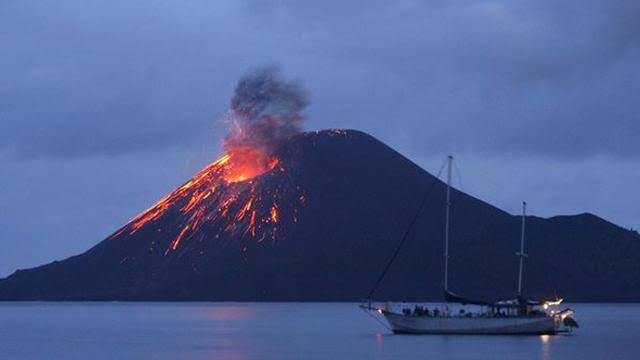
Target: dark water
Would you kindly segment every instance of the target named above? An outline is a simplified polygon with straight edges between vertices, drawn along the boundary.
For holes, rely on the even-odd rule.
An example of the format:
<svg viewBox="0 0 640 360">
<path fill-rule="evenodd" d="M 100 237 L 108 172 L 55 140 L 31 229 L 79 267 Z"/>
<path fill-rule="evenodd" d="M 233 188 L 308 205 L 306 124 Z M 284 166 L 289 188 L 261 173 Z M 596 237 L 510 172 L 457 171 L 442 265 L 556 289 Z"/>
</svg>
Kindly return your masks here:
<svg viewBox="0 0 640 360">
<path fill-rule="evenodd" d="M 0 303 L 0 359 L 198 359 L 369 359 L 640 359 L 640 304 L 573 304 L 581 328 L 571 335 L 559 336 L 424 336 L 392 335 L 353 304 L 298 303 L 170 303 Z"/>
</svg>

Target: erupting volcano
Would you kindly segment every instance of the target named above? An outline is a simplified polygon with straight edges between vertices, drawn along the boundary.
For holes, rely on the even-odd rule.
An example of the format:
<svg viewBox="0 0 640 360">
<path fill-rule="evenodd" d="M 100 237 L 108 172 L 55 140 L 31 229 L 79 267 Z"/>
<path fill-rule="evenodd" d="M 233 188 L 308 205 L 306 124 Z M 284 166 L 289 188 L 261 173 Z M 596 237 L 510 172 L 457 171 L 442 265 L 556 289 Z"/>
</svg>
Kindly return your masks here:
<svg viewBox="0 0 640 360">
<path fill-rule="evenodd" d="M 308 98 L 297 83 L 283 80 L 277 72 L 265 69 L 251 73 L 238 83 L 228 112 L 222 117 L 231 127 L 224 141 L 224 154 L 178 188 L 85 253 L 32 269 L 20 270 L 0 281 L 0 300 L 130 300 L 353 301 L 365 297 L 416 213 L 427 187 L 434 187 L 403 248 L 375 297 L 380 298 L 439 300 L 441 296 L 444 184 L 397 152 L 371 136 L 354 130 L 301 131 Z M 557 288 L 571 301 L 632 301 L 640 299 L 640 270 L 637 265 L 640 254 L 640 236 L 589 214 L 544 219 L 531 216 L 527 221 L 528 242 L 536 245 L 527 272 L 530 297 L 551 297 Z M 456 254 L 450 263 L 450 278 L 471 286 L 460 290 L 471 297 L 511 296 L 515 279 L 504 274 L 513 274 L 520 231 L 520 219 L 455 189 L 450 196 L 454 203 L 451 252 Z"/>
<path fill-rule="evenodd" d="M 182 220 L 178 227 L 178 232 L 169 245 L 153 242 L 150 250 L 154 252 L 157 246 L 166 246 L 165 254 L 190 246 L 187 242 L 193 240 L 200 241 L 212 236 L 220 241 L 233 239 L 237 240 L 276 241 L 278 230 L 296 222 L 300 207 L 304 201 L 304 191 L 290 180 L 285 182 L 286 170 L 277 153 L 290 138 L 299 134 L 304 117 L 302 112 L 308 103 L 307 96 L 298 84 L 284 80 L 274 68 L 264 68 L 251 73 L 240 80 L 233 96 L 230 109 L 224 118 L 231 128 L 224 142 L 226 153 L 178 189 L 135 218 L 112 237 L 117 237 L 123 234 L 134 235 L 143 228 L 159 222 L 173 209 L 178 209 Z M 162 227 L 155 227 L 156 232 L 163 231 Z M 282 203 L 282 197 L 290 200 Z"/>
</svg>

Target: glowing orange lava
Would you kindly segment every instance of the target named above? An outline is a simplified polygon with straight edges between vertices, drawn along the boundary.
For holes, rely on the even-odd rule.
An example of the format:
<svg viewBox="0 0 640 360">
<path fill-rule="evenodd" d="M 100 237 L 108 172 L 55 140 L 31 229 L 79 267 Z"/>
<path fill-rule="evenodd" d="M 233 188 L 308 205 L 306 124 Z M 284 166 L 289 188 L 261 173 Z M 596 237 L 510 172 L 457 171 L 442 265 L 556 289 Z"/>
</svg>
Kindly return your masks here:
<svg viewBox="0 0 640 360">
<path fill-rule="evenodd" d="M 205 236 L 217 239 L 224 237 L 231 240 L 239 238 L 254 238 L 258 243 L 268 237 L 276 242 L 279 223 L 288 218 L 293 224 L 298 221 L 299 208 L 303 203 L 304 195 L 298 186 L 290 186 L 290 180 L 282 181 L 285 170 L 278 158 L 264 156 L 261 152 L 249 149 L 234 149 L 233 153 L 226 153 L 176 190 L 133 219 L 112 237 L 125 233 L 132 235 L 148 226 L 156 233 L 167 233 L 172 234 L 163 253 L 167 255 L 185 245 L 194 236 L 201 241 Z M 179 223 L 168 229 L 161 229 L 161 218 L 168 214 L 178 215 Z M 289 199 L 294 199 L 294 204 L 281 204 L 284 195 Z"/>
<path fill-rule="evenodd" d="M 246 147 L 239 148 L 234 148 L 231 156 L 233 161 L 226 163 L 225 176 L 225 180 L 231 183 L 244 181 L 255 177 L 275 167 L 278 163 L 278 159 L 274 157 L 270 157 L 263 152 Z"/>
</svg>

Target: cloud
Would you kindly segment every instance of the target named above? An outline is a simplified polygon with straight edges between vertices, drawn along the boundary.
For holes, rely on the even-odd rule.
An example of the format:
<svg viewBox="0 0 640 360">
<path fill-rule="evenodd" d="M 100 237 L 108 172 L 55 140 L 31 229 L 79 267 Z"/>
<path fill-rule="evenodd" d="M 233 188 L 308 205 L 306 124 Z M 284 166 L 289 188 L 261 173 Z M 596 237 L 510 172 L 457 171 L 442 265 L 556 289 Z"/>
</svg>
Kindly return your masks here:
<svg viewBox="0 0 640 360">
<path fill-rule="evenodd" d="M 348 115 L 367 119 L 360 123 L 376 132 L 390 134 L 383 129 L 393 122 L 396 133 L 408 132 L 416 146 L 424 151 L 436 151 L 443 147 L 456 146 L 457 150 L 478 151 L 490 153 L 510 152 L 542 154 L 552 157 L 587 157 L 602 154 L 616 156 L 638 156 L 640 145 L 631 134 L 640 131 L 640 123 L 636 120 L 640 107 L 634 95 L 640 85 L 640 77 L 633 64 L 640 60 L 640 21 L 640 4 L 632 1 L 571 1 L 567 2 L 539 1 L 500 2 L 494 1 L 414 1 L 361 3 L 347 8 L 325 4 L 322 9 L 299 2 L 288 1 L 273 7 L 269 13 L 262 7 L 252 13 L 257 22 L 264 18 L 272 20 L 268 24 L 260 23 L 263 29 L 276 29 L 284 34 L 304 23 L 298 36 L 304 38 L 305 52 L 314 50 L 353 72 L 342 81 L 331 78 L 332 103 L 348 101 L 357 103 L 359 113 Z M 314 99 L 320 102 L 324 94 L 314 93 Z"/>
<path fill-rule="evenodd" d="M 0 69 L 3 79 L 0 83 L 0 149 L 10 150 L 17 157 L 41 157 L 68 158 L 101 155 L 117 155 L 184 145 L 200 137 L 214 129 L 218 111 L 226 106 L 233 78 L 218 51 L 227 47 L 220 41 L 222 29 L 229 24 L 219 15 L 217 25 L 206 27 L 211 33 L 206 36 L 189 24 L 189 17 L 196 13 L 181 14 L 170 9 L 149 7 L 119 1 L 90 5 L 80 1 L 65 1 L 56 7 L 37 2 L 5 2 L 0 13 L 0 39 L 8 50 L 0 59 Z"/>
<path fill-rule="evenodd" d="M 182 5 L 120 2 L 90 4 L 68 0 L 55 7 L 36 2 L 5 2 L 0 17 L 0 37 L 11 52 L 0 60 L 0 67 L 5 79 L 0 85 L 1 146 L 23 156 L 73 157 L 100 154 L 112 155 L 186 144 L 204 129 L 212 129 L 218 115 L 225 109 L 234 81 L 248 68 L 265 63 L 280 63 L 284 71 L 304 80 L 316 100 L 310 114 L 321 117 L 311 124 L 356 127 L 381 135 L 388 141 L 406 137 L 424 152 L 454 146 L 464 151 L 533 153 L 556 157 L 586 157 L 600 154 L 629 157 L 640 155 L 640 145 L 632 135 L 640 131 L 637 119 L 640 107 L 634 96 L 640 86 L 640 76 L 634 67 L 640 60 L 640 3 L 633 1 L 578 0 L 559 3 L 552 1 L 355 1 L 348 4 L 283 1 L 274 3 L 190 1 Z"/>
</svg>

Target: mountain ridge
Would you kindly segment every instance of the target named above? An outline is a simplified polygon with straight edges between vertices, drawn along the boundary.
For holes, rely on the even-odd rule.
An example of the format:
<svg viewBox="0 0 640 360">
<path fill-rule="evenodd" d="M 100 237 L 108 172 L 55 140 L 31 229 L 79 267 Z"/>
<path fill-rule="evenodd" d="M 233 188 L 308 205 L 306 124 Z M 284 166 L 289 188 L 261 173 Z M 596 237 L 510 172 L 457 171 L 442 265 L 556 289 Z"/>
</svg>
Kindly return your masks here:
<svg viewBox="0 0 640 360">
<path fill-rule="evenodd" d="M 33 268 L 20 270 L 0 281 L 0 300 L 224 300 L 247 301 L 354 301 L 366 296 L 417 209 L 423 193 L 432 183 L 434 188 L 405 246 L 375 296 L 381 299 L 416 299 L 439 300 L 441 295 L 444 184 L 398 152 L 368 134 L 355 130 L 327 130 L 300 134 L 291 139 L 279 152 L 280 164 L 250 181 L 224 185 L 206 179 L 179 194 L 158 217 L 150 217 L 138 227 L 134 220 L 83 253 Z M 530 296 L 549 297 L 557 293 L 566 294 L 569 301 L 632 301 L 640 299 L 639 282 L 640 236 L 594 215 L 585 213 L 544 218 L 528 216 L 527 252 L 531 254 L 525 264 L 525 288 Z M 455 292 L 485 297 L 511 296 L 515 288 L 516 252 L 519 245 L 519 216 L 512 215 L 484 201 L 454 189 L 452 217 L 451 282 Z M 185 230 L 200 205 L 209 214 L 205 221 Z M 228 213 L 222 216 L 222 203 L 234 194 L 238 194 Z M 263 220 L 259 224 L 251 219 L 250 210 Z M 168 196 L 174 194 L 196 178 L 198 174 Z M 243 213 L 250 195 L 254 199 Z M 217 185 L 215 191 L 203 191 Z"/>
</svg>

